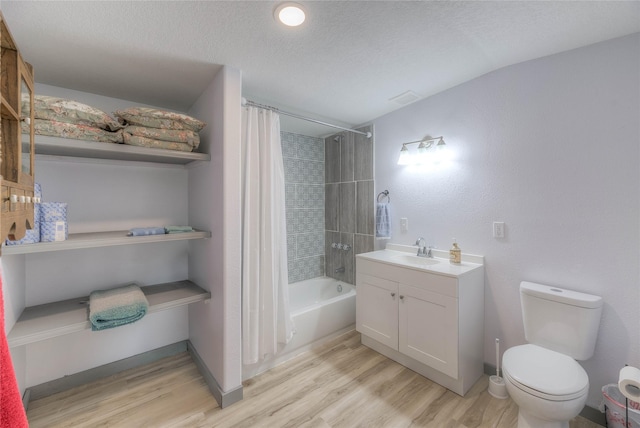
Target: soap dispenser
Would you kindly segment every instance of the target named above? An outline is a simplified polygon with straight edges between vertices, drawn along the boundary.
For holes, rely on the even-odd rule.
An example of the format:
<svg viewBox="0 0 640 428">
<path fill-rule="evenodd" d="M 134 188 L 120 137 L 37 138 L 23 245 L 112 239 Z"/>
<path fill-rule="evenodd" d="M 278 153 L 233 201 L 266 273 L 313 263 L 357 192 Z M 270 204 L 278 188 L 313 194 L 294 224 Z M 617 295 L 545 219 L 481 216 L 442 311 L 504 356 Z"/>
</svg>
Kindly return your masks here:
<svg viewBox="0 0 640 428">
<path fill-rule="evenodd" d="M 455 238 L 453 238 L 453 245 L 451 249 L 450 250 L 450 263 L 456 264 L 460 264 L 461 262 L 461 249 L 459 248 Z"/>
</svg>

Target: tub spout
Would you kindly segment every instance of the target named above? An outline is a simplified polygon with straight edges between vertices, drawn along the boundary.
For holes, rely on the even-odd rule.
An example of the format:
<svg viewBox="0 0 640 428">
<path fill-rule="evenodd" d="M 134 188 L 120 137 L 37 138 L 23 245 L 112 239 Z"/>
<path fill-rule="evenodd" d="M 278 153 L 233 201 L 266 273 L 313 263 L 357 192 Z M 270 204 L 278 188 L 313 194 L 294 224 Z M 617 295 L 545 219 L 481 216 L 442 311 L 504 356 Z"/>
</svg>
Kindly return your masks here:
<svg viewBox="0 0 640 428">
<path fill-rule="evenodd" d="M 345 267 L 340 267 L 336 269 L 335 268 L 335 273 L 344 273 L 345 271 Z"/>
</svg>

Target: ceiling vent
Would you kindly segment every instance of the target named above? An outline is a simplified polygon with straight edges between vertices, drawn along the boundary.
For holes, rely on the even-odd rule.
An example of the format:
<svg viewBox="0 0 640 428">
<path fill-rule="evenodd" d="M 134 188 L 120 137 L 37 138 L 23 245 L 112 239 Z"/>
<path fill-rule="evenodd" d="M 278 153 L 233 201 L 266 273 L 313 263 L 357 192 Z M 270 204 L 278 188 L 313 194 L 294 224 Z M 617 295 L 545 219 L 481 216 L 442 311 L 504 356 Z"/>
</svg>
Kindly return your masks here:
<svg viewBox="0 0 640 428">
<path fill-rule="evenodd" d="M 391 101 L 401 105 L 406 105 L 416 101 L 421 98 L 420 97 L 420 96 L 414 92 L 409 90 L 401 94 L 389 99 L 389 101 Z"/>
</svg>

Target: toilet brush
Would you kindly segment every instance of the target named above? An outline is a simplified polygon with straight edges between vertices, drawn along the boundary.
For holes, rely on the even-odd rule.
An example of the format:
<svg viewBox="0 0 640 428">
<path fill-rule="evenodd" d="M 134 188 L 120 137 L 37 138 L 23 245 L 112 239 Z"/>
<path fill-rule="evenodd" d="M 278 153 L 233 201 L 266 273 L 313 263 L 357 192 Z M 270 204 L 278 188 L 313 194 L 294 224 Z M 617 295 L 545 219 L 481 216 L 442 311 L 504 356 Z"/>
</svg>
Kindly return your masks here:
<svg viewBox="0 0 640 428">
<path fill-rule="evenodd" d="M 490 375 L 488 392 L 494 397 L 500 399 L 506 399 L 508 396 L 504 379 L 500 377 L 500 362 L 499 343 L 499 339 L 497 338 L 495 339 L 496 345 L 496 375 Z"/>
</svg>

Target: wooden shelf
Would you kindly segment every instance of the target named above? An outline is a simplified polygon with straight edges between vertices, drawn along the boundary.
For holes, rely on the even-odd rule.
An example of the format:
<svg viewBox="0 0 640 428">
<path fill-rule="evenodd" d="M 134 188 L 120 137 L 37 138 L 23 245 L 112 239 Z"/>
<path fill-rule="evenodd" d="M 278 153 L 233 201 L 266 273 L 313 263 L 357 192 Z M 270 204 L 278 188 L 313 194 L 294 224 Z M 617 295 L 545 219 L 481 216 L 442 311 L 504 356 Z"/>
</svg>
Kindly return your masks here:
<svg viewBox="0 0 640 428">
<path fill-rule="evenodd" d="M 111 143 L 93 142 L 40 135 L 36 135 L 35 150 L 36 154 L 53 155 L 59 156 L 114 160 L 135 161 L 174 164 L 184 165 L 196 161 L 210 161 L 210 155 L 205 153 L 189 152 L 184 152 L 162 149 L 150 148 Z"/>
<path fill-rule="evenodd" d="M 8 255 L 27 254 L 43 252 L 58 251 L 126 245 L 175 241 L 210 238 L 212 233 L 205 231 L 198 231 L 181 233 L 143 236 L 127 236 L 128 231 L 115 231 L 111 232 L 102 232 L 70 234 L 66 241 L 52 242 L 45 242 L 30 244 L 3 246 L 2 251 L 3 256 Z"/>
<path fill-rule="evenodd" d="M 40 305 L 25 308 L 15 325 L 7 336 L 9 347 L 19 346 L 75 332 L 91 329 L 91 324 L 88 317 L 89 311 L 89 296 Z M 186 280 L 149 286 L 141 287 L 149 303 L 148 313 L 153 313 L 209 299 L 211 296 L 209 292 L 199 287 L 190 281 Z"/>
</svg>

